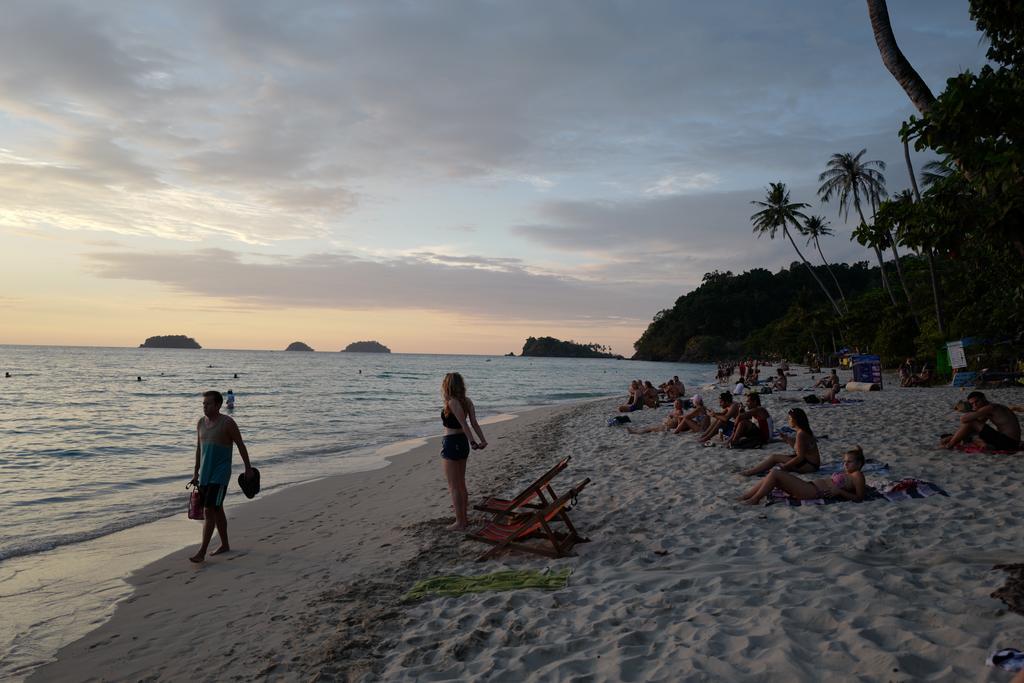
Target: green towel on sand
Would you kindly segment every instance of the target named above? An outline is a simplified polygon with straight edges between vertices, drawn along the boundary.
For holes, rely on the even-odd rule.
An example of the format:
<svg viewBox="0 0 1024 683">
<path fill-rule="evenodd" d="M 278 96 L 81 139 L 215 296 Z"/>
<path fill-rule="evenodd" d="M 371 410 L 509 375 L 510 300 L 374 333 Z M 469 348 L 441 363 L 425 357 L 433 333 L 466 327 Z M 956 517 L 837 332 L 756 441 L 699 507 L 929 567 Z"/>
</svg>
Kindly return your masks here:
<svg viewBox="0 0 1024 683">
<path fill-rule="evenodd" d="M 464 594 L 491 591 L 502 591 L 527 588 L 538 588 L 548 590 L 554 590 L 565 587 L 570 573 L 569 569 L 550 572 L 544 572 L 532 570 L 511 571 L 501 571 L 488 574 L 470 576 L 452 575 L 435 577 L 419 581 L 401 598 L 403 602 L 419 599 L 432 594 L 444 596 L 459 596 Z"/>
</svg>

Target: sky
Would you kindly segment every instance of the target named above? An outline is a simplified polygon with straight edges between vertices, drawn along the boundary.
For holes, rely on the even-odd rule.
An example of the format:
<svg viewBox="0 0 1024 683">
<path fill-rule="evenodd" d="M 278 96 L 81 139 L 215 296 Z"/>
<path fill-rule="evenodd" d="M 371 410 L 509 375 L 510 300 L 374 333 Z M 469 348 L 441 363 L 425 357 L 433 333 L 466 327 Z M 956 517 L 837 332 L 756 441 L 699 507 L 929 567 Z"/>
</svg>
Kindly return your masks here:
<svg viewBox="0 0 1024 683">
<path fill-rule="evenodd" d="M 16 0 L 5 2 L 0 44 L 0 344 L 133 346 L 156 334 L 189 334 L 207 348 L 280 349 L 298 339 L 321 351 L 339 350 L 354 340 L 379 340 L 397 352 L 500 354 L 519 350 L 528 335 L 601 343 L 626 356 L 654 315 L 700 284 L 704 272 L 786 267 L 797 258 L 789 243 L 754 238 L 750 218 L 770 182 L 786 182 L 793 197 L 829 219 L 836 234 L 822 245 L 830 261 L 870 260 L 831 205 L 816 200 L 817 177 L 833 153 L 867 150 L 866 158 L 884 160 L 891 194 L 909 186 L 898 129 L 914 109 L 881 63 L 863 2 L 846 0 L 669 0 L 364 1 L 179 0 L 174 2 Z M 893 0 L 888 10 L 902 51 L 937 94 L 948 76 L 983 65 L 985 46 L 968 15 L 967 0 Z M 930 157 L 914 154 L 918 170 Z"/>
</svg>

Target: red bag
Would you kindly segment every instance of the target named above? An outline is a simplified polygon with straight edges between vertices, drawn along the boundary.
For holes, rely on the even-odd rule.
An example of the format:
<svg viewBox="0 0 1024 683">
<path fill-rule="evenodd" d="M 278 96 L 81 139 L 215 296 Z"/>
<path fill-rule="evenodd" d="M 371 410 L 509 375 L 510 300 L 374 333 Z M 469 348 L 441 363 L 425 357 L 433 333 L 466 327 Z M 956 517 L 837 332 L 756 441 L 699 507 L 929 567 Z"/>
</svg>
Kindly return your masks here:
<svg viewBox="0 0 1024 683">
<path fill-rule="evenodd" d="M 188 514 L 188 518 L 194 520 L 205 520 L 204 510 L 198 486 L 191 482 L 186 485 L 186 489 L 193 487 L 189 497 Z"/>
</svg>

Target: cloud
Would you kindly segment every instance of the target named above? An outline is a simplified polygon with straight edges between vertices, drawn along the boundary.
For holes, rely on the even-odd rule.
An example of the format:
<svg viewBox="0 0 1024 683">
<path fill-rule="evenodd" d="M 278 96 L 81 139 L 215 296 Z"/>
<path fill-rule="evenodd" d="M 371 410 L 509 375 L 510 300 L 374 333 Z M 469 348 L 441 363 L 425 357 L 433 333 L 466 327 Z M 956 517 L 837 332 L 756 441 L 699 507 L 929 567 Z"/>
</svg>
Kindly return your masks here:
<svg viewBox="0 0 1024 683">
<path fill-rule="evenodd" d="M 671 174 L 658 179 L 654 184 L 645 190 L 645 194 L 659 196 L 681 194 L 689 191 L 700 190 L 706 190 L 712 188 L 720 182 L 719 176 L 713 173 L 699 172 L 691 174 Z"/>
<path fill-rule="evenodd" d="M 376 261 L 345 253 L 327 253 L 288 258 L 282 257 L 247 260 L 239 253 L 218 249 L 205 249 L 193 252 L 142 253 L 122 251 L 93 252 L 86 255 L 98 277 L 160 283 L 177 292 L 209 299 L 224 299 L 240 305 L 329 308 L 343 310 L 416 309 L 448 312 L 471 317 L 636 326 L 649 320 L 652 314 L 679 295 L 677 287 L 628 282 L 605 283 L 529 272 L 514 259 L 467 256 L 457 257 L 428 253 Z"/>
</svg>

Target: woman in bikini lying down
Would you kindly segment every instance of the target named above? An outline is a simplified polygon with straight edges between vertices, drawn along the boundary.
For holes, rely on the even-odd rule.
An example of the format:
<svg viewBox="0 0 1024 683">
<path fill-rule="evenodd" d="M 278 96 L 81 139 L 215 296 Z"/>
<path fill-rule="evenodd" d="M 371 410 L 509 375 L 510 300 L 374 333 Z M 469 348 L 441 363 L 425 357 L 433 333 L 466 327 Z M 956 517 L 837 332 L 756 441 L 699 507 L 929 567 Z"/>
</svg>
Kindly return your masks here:
<svg viewBox="0 0 1024 683">
<path fill-rule="evenodd" d="M 780 488 L 792 497 L 801 500 L 832 497 L 860 502 L 864 498 L 866 487 L 865 477 L 861 470 L 864 465 L 865 457 L 862 448 L 858 446 L 843 455 L 844 471 L 835 473 L 829 478 L 824 478 L 808 481 L 787 472 L 779 470 L 771 470 L 763 479 L 748 490 L 738 501 L 751 505 L 757 504 L 775 488 Z"/>
</svg>

